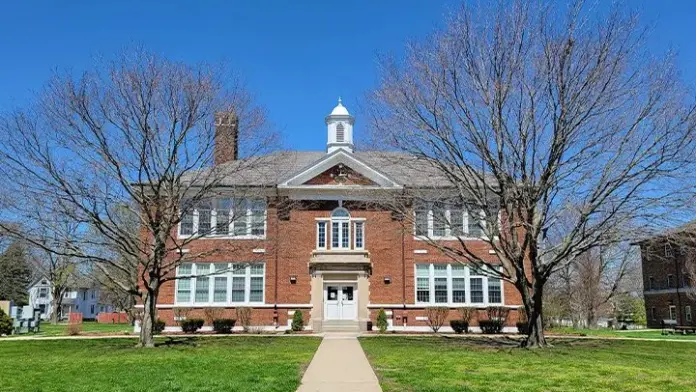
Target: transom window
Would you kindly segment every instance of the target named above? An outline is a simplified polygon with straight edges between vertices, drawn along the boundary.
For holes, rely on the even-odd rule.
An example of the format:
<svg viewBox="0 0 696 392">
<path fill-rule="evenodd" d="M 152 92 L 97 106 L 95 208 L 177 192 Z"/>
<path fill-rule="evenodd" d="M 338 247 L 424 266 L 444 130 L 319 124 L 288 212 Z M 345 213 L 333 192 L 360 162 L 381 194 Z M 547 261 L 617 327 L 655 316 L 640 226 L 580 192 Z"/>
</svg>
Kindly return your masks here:
<svg viewBox="0 0 696 392">
<path fill-rule="evenodd" d="M 350 250 L 359 250 L 364 249 L 365 243 L 365 236 L 364 219 L 360 218 L 352 218 L 349 212 L 344 208 L 340 207 L 333 210 L 330 219 L 322 218 L 317 220 L 317 249 Z"/>
<path fill-rule="evenodd" d="M 485 233 L 486 221 L 485 215 L 482 209 L 472 206 L 460 207 L 443 203 L 421 203 L 416 205 L 415 212 L 415 235 L 424 237 L 435 238 L 453 238 L 457 237 L 478 238 L 484 237 Z"/>
<path fill-rule="evenodd" d="M 491 272 L 487 273 L 461 264 L 416 264 L 416 302 L 423 304 L 499 304 L 503 304 L 502 284 L 501 279 L 491 276 Z"/>
<path fill-rule="evenodd" d="M 190 208 L 181 208 L 186 212 L 182 215 L 179 230 L 179 237 L 188 237 L 193 235 L 208 236 L 251 238 L 265 237 L 266 225 L 266 200 L 241 198 L 223 198 L 210 201 L 203 201 Z"/>
<path fill-rule="evenodd" d="M 176 295 L 176 304 L 200 305 L 207 304 L 233 304 L 264 303 L 265 271 L 265 265 L 261 263 L 248 264 L 232 263 L 183 263 L 177 268 Z"/>
</svg>

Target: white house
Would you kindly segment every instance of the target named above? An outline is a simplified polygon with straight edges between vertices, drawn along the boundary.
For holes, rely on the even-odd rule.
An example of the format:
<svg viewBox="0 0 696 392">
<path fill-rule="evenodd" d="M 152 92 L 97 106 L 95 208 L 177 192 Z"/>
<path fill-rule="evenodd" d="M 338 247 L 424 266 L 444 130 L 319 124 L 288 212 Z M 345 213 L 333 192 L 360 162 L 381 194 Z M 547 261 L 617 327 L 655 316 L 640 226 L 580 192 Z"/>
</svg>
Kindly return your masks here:
<svg viewBox="0 0 696 392">
<path fill-rule="evenodd" d="M 63 295 L 60 314 L 61 319 L 67 318 L 69 313 L 73 313 L 77 312 L 82 313 L 84 319 L 95 319 L 100 312 L 111 312 L 115 308 L 111 305 L 100 302 L 99 287 L 84 284 L 82 285 L 76 285 L 76 288 L 69 288 Z M 34 282 L 29 288 L 29 303 L 33 308 L 41 310 L 41 318 L 45 320 L 49 319 L 51 314 L 52 296 L 51 283 L 47 278 L 43 277 Z"/>
</svg>

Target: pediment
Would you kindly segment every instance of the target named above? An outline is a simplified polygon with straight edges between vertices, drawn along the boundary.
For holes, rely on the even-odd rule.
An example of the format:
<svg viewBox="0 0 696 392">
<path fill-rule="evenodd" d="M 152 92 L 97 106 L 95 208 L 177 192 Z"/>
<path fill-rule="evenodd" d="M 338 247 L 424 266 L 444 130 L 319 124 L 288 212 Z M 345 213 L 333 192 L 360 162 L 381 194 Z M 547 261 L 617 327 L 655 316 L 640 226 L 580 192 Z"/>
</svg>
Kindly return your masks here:
<svg viewBox="0 0 696 392">
<path fill-rule="evenodd" d="M 303 185 L 352 185 L 375 186 L 379 185 L 355 170 L 341 163 L 338 164 L 332 167 L 302 184 Z"/>
<path fill-rule="evenodd" d="M 357 158 L 352 154 L 343 150 L 337 150 L 325 156 L 294 174 L 289 178 L 279 184 L 280 188 L 324 187 L 328 188 L 345 187 L 388 188 L 401 188 L 401 186 L 385 175 Z"/>
</svg>

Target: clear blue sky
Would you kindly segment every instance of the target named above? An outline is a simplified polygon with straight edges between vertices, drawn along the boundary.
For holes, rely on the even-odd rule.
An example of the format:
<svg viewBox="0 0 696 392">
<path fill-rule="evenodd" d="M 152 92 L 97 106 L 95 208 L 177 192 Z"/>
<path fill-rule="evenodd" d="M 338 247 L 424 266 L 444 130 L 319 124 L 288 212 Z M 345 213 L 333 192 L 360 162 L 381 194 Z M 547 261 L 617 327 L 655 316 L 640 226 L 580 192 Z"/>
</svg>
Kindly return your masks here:
<svg viewBox="0 0 696 392">
<path fill-rule="evenodd" d="M 267 107 L 272 120 L 282 132 L 287 147 L 304 150 L 324 150 L 326 134 L 323 120 L 333 107 L 339 94 L 350 111 L 356 112 L 356 103 L 376 82 L 376 55 L 385 52 L 402 53 L 406 40 L 425 36 L 443 23 L 446 15 L 457 6 L 458 0 L 308 1 L 133 1 L 16 1 L 5 1 L 0 10 L 0 112 L 24 104 L 56 69 L 71 68 L 78 71 L 90 67 L 96 55 L 110 56 L 124 47 L 142 44 L 149 49 L 175 59 L 187 61 L 214 61 L 225 59 L 243 78 L 260 103 Z M 678 50 L 685 78 L 690 82 L 696 81 L 696 47 L 693 43 L 696 36 L 696 2 L 688 0 L 661 1 L 653 0 L 629 0 L 628 4 L 641 10 L 644 21 L 655 24 L 650 43 L 654 50 L 662 52 L 670 47 Z M 356 114 L 356 139 L 364 132 L 365 120 Z"/>
</svg>

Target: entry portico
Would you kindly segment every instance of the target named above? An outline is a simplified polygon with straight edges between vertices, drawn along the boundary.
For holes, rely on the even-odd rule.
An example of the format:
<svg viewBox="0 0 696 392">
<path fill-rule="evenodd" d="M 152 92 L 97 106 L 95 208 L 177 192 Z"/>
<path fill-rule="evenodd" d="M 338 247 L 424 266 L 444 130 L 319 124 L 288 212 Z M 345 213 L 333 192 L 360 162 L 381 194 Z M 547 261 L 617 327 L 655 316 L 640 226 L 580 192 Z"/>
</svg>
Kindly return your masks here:
<svg viewBox="0 0 696 392">
<path fill-rule="evenodd" d="M 312 328 L 316 331 L 321 331 L 333 326 L 352 327 L 366 330 L 369 319 L 369 277 L 371 269 L 369 254 L 365 251 L 358 252 L 325 252 L 313 255 L 310 261 L 311 285 L 311 302 L 312 306 L 311 315 Z"/>
</svg>

